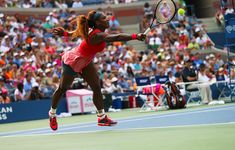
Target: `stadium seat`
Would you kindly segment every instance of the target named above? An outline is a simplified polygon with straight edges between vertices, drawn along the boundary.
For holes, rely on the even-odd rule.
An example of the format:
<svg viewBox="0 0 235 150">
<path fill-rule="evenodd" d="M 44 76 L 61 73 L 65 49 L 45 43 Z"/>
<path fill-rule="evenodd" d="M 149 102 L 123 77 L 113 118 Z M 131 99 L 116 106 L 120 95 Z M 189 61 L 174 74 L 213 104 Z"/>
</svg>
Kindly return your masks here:
<svg viewBox="0 0 235 150">
<path fill-rule="evenodd" d="M 218 100 L 230 98 L 231 95 L 233 91 L 233 89 L 230 90 L 230 87 L 228 81 L 225 80 L 225 78 L 220 76 L 216 76 L 216 86 L 220 93 L 219 92 Z"/>
<path fill-rule="evenodd" d="M 157 109 L 162 103 L 162 97 L 161 95 L 165 92 L 161 92 L 165 90 L 161 87 L 161 85 L 160 84 L 156 84 L 155 79 L 154 77 L 137 77 L 135 79 L 137 86 L 137 96 L 143 95 L 148 96 L 146 97 L 142 98 L 144 102 L 144 103 L 141 108 L 141 111 L 153 110 L 157 110 Z M 152 103 L 151 100 L 148 100 L 148 97 L 149 96 L 152 95 L 154 99 Z M 154 107 L 154 103 L 157 103 L 156 107 L 155 105 Z"/>
<path fill-rule="evenodd" d="M 156 76 L 155 75 L 156 83 L 162 84 L 162 85 L 169 81 L 169 77 L 167 76 Z"/>
<path fill-rule="evenodd" d="M 199 84 L 200 83 L 196 81 L 194 82 L 186 82 L 178 83 L 176 84 L 183 88 L 185 92 L 185 96 L 187 97 L 187 102 L 186 104 L 187 106 L 192 105 L 198 105 L 200 104 L 202 99 L 200 91 Z M 190 84 L 198 85 L 198 87 L 196 87 L 192 89 L 188 89 L 187 86 L 187 85 L 191 85 Z"/>
</svg>

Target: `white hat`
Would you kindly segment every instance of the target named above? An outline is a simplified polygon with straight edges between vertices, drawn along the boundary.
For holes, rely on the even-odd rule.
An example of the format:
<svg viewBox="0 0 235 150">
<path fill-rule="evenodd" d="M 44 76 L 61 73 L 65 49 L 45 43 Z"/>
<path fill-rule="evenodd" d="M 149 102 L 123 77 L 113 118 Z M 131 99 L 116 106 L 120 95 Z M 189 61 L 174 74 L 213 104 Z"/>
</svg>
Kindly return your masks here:
<svg viewBox="0 0 235 150">
<path fill-rule="evenodd" d="M 9 35 L 5 35 L 4 38 L 5 39 L 9 38 Z"/>
<path fill-rule="evenodd" d="M 47 73 L 51 72 L 51 71 L 48 67 L 45 71 L 45 73 Z"/>
<path fill-rule="evenodd" d="M 0 13 L 0 18 L 4 17 L 4 14 L 2 13 Z"/>
<path fill-rule="evenodd" d="M 39 72 L 37 73 L 43 73 L 43 71 L 40 67 L 37 71 Z"/>
<path fill-rule="evenodd" d="M 176 65 L 177 68 L 182 68 L 184 67 L 180 64 Z"/>
<path fill-rule="evenodd" d="M 94 63 L 98 63 L 98 60 L 95 56 L 94 61 Z"/>
<path fill-rule="evenodd" d="M 223 71 L 224 69 L 225 68 L 221 67 L 220 66 L 219 71 Z"/>
<path fill-rule="evenodd" d="M 16 54 L 15 52 L 13 56 L 17 56 L 20 55 L 16 52 Z"/>
<path fill-rule="evenodd" d="M 53 12 L 50 12 L 49 15 L 53 15 Z"/>
<path fill-rule="evenodd" d="M 25 53 L 23 52 L 21 52 L 20 55 L 21 56 L 25 55 Z"/>
<path fill-rule="evenodd" d="M 171 58 L 168 54 L 165 59 L 166 60 L 170 60 L 170 58 Z"/>
<path fill-rule="evenodd" d="M 209 56 L 210 58 L 214 58 L 216 56 L 214 54 L 210 54 Z"/>
<path fill-rule="evenodd" d="M 199 32 L 201 30 L 198 26 L 195 30 L 195 32 Z"/>
<path fill-rule="evenodd" d="M 115 82 L 119 80 L 115 77 L 114 76 L 111 80 L 111 82 Z"/>
<path fill-rule="evenodd" d="M 52 64 L 53 66 L 58 64 L 57 63 L 57 62 L 54 61 Z"/>
<path fill-rule="evenodd" d="M 31 45 L 34 46 L 38 46 L 38 43 L 36 42 L 32 42 Z"/>
<path fill-rule="evenodd" d="M 51 63 L 48 63 L 47 65 L 47 69 L 48 68 L 52 66 Z"/>
<path fill-rule="evenodd" d="M 37 82 L 33 82 L 32 87 L 39 87 L 39 84 Z"/>
<path fill-rule="evenodd" d="M 28 62 L 33 62 L 33 58 L 32 60 L 31 58 L 26 61 Z"/>
</svg>

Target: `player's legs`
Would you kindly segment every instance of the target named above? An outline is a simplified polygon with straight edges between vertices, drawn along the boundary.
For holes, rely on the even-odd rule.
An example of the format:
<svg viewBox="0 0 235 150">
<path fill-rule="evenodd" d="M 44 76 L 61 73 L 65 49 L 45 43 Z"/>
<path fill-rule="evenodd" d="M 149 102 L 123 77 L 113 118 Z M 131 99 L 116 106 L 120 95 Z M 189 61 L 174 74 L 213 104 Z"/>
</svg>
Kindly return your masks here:
<svg viewBox="0 0 235 150">
<path fill-rule="evenodd" d="M 58 126 L 56 118 L 56 111 L 59 101 L 62 96 L 71 85 L 73 81 L 75 76 L 77 73 L 72 70 L 68 65 L 63 64 L 63 70 L 62 77 L 61 77 L 59 86 L 55 91 L 53 94 L 52 98 L 52 102 L 50 111 L 49 112 L 50 126 L 52 130 L 57 130 Z"/>
<path fill-rule="evenodd" d="M 93 92 L 93 100 L 95 107 L 96 105 L 97 110 L 101 110 L 104 109 L 103 97 L 101 91 L 100 80 L 96 69 L 93 63 L 89 63 L 91 64 L 88 64 L 88 66 L 84 68 L 81 75 L 88 84 L 92 90 Z"/>
<path fill-rule="evenodd" d="M 62 77 L 61 77 L 59 86 L 54 93 L 52 97 L 52 108 L 55 109 L 56 109 L 59 101 L 62 95 L 63 94 L 65 93 L 67 89 L 69 89 L 75 77 L 76 75 L 77 77 L 77 73 L 74 71 L 73 70 L 70 66 L 63 63 L 63 70 Z"/>
<path fill-rule="evenodd" d="M 54 109 L 56 109 L 58 105 L 59 101 L 62 96 L 66 91 L 68 89 L 69 89 L 74 79 L 74 76 L 66 74 L 63 73 L 61 78 L 59 86 L 55 91 L 53 94 L 52 99 L 52 103 L 51 107 Z"/>
<path fill-rule="evenodd" d="M 88 84 L 91 88 L 93 92 L 93 102 L 97 109 L 98 115 L 98 125 L 103 126 L 111 126 L 116 124 L 118 122 L 113 121 L 105 115 L 104 108 L 103 96 L 101 92 L 101 89 L 99 76 L 97 71 L 93 63 L 91 62 L 88 66 L 84 68 L 82 74 L 81 74 L 84 79 Z"/>
</svg>

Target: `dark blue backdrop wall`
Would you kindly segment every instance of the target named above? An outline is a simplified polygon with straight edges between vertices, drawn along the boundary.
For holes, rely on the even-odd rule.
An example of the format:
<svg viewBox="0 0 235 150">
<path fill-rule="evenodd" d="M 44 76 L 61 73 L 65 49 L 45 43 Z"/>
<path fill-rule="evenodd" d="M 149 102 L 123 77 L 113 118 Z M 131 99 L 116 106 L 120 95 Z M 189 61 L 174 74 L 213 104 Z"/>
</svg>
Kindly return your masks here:
<svg viewBox="0 0 235 150">
<path fill-rule="evenodd" d="M 208 33 L 208 35 L 215 44 L 215 48 L 216 47 L 220 49 L 223 49 L 226 45 L 225 33 L 223 32 L 215 32 L 213 33 Z M 235 44 L 235 38 L 231 39 L 226 39 L 228 40 L 227 42 L 231 44 Z M 230 48 L 231 52 L 235 53 L 235 46 L 231 46 Z"/>
<path fill-rule="evenodd" d="M 15 122 L 20 121 L 35 120 L 39 119 L 43 119 L 48 118 L 48 110 L 50 109 L 51 101 L 52 100 L 46 99 L 44 100 L 30 101 L 26 101 L 18 102 L 7 104 L 0 104 L 0 124 L 3 123 Z M 60 102 L 57 113 L 66 112 L 67 112 L 67 110 L 66 99 L 62 99 Z"/>
</svg>

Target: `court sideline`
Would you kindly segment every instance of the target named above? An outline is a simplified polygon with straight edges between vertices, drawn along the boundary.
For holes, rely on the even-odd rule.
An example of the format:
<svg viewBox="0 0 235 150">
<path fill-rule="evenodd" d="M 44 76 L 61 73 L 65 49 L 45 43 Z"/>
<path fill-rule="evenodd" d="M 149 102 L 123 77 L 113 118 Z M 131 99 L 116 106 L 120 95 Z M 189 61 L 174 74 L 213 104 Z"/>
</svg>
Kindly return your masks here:
<svg viewBox="0 0 235 150">
<path fill-rule="evenodd" d="M 228 105 L 206 108 L 202 108 L 194 110 L 187 110 L 180 112 L 175 112 L 164 114 L 160 114 L 156 113 L 156 114 L 138 117 L 133 117 L 122 119 L 118 119 L 118 125 L 113 127 L 98 127 L 95 122 L 79 124 L 67 125 L 61 125 L 58 130 L 59 131 L 54 132 L 47 128 L 36 129 L 30 130 L 25 130 L 13 132 L 6 132 L 0 133 L 0 138 L 3 137 L 26 136 L 47 135 L 61 134 L 78 133 L 94 132 L 103 131 L 129 130 L 134 129 L 159 128 L 177 127 L 188 126 L 210 125 L 222 124 L 235 123 L 235 106 L 234 104 Z"/>
</svg>

